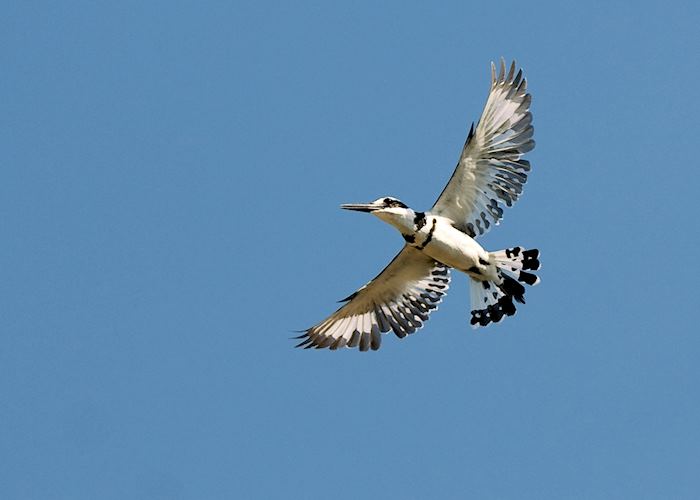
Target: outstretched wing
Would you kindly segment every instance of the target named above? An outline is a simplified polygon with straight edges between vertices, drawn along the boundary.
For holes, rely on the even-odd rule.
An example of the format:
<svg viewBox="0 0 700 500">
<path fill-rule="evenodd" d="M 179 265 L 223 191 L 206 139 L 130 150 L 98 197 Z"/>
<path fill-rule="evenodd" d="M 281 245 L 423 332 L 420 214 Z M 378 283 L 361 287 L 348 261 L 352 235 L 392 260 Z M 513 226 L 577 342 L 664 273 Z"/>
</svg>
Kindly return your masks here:
<svg viewBox="0 0 700 500">
<path fill-rule="evenodd" d="M 532 118 L 530 111 L 531 95 L 526 91 L 527 85 L 520 69 L 515 75 L 515 61 L 506 73 L 505 61 L 501 59 L 500 70 L 497 76 L 495 66 L 492 62 L 492 80 L 490 92 L 482 115 L 475 129 L 472 125 L 459 161 L 451 178 L 436 202 L 431 212 L 451 219 L 459 229 L 474 237 L 485 233 L 492 223 L 498 224 L 503 215 L 503 204 L 509 207 L 520 197 L 530 169 L 530 163 L 522 158 L 523 154 L 534 148 Z"/>
<path fill-rule="evenodd" d="M 410 246 L 406 245 L 384 270 L 375 278 L 346 299 L 347 303 L 325 320 L 304 332 L 298 339 L 304 339 L 295 347 L 336 349 L 342 347 L 359 347 L 361 351 L 380 349 L 381 334 L 392 330 L 400 339 L 412 333 L 421 327 L 447 291 L 450 277 L 448 267 L 432 259 L 420 251 Z"/>
</svg>

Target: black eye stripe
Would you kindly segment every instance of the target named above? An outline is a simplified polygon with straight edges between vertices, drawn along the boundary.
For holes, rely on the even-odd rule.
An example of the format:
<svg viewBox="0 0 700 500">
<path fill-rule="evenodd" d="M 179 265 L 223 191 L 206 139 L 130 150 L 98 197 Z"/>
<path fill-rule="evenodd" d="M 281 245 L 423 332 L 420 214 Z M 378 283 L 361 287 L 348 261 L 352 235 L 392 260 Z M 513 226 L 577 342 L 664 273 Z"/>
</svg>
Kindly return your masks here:
<svg viewBox="0 0 700 500">
<path fill-rule="evenodd" d="M 383 203 L 388 207 L 394 207 L 409 208 L 404 203 L 399 200 L 390 198 L 384 198 Z"/>
</svg>

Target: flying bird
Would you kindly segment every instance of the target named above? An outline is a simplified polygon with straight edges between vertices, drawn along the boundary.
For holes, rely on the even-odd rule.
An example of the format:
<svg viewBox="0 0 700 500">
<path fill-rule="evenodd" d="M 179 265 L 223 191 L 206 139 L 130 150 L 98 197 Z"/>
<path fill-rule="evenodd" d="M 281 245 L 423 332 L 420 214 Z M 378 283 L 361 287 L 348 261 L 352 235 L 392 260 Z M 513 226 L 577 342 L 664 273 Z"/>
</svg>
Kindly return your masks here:
<svg viewBox="0 0 700 500">
<path fill-rule="evenodd" d="M 464 273 L 469 277 L 471 305 L 471 325 L 476 328 L 499 322 L 517 311 L 514 302 L 524 303 L 525 285 L 536 285 L 540 279 L 531 272 L 539 269 L 539 251 L 518 246 L 493 252 L 486 251 L 475 239 L 501 220 L 504 206 L 510 207 L 519 199 L 531 167 L 523 155 L 534 148 L 530 95 L 521 69 L 516 72 L 515 60 L 507 70 L 502 58 L 498 74 L 495 64 L 491 62 L 491 87 L 482 115 L 476 126 L 472 125 L 453 174 L 432 208 L 425 212 L 413 210 L 397 198 L 386 196 L 369 203 L 343 204 L 340 208 L 370 213 L 399 230 L 405 241 L 404 247 L 378 276 L 341 302 L 346 303 L 325 320 L 303 332 L 296 347 L 337 349 L 358 347 L 362 351 L 379 349 L 383 333 L 393 331 L 400 339 L 418 330 L 445 295 L 449 285 L 451 268 Z"/>
</svg>

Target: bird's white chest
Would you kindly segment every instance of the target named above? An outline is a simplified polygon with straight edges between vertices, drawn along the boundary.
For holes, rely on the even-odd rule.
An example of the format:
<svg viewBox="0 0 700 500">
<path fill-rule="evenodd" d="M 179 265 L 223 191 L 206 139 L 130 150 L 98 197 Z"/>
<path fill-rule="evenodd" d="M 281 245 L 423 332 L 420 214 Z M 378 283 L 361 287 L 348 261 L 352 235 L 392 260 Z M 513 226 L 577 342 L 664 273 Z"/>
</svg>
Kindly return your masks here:
<svg viewBox="0 0 700 500">
<path fill-rule="evenodd" d="M 442 217 L 428 215 L 425 226 L 416 234 L 415 246 L 437 261 L 464 272 L 468 272 L 471 268 L 475 267 L 483 271 L 489 259 L 489 255 L 473 238 L 453 227 L 449 221 Z"/>
</svg>

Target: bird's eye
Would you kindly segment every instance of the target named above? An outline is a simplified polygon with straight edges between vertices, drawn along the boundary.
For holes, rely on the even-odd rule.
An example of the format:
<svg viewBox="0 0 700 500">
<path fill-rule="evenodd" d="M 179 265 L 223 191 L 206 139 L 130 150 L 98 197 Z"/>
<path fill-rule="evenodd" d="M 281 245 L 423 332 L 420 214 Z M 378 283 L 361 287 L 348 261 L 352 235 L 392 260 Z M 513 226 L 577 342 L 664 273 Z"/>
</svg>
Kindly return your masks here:
<svg viewBox="0 0 700 500">
<path fill-rule="evenodd" d="M 394 208 L 398 207 L 403 208 L 407 208 L 407 207 L 404 203 L 397 199 L 388 197 L 382 200 L 384 204 L 387 208 Z"/>
</svg>

